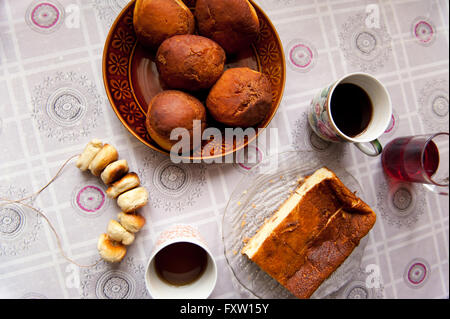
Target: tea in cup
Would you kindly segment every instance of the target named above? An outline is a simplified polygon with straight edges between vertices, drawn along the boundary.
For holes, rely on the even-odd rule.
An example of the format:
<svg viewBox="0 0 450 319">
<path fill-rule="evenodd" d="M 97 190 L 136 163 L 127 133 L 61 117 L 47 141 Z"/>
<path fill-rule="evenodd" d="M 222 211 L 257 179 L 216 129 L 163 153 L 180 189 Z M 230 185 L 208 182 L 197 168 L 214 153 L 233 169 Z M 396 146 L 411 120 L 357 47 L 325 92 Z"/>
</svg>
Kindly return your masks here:
<svg viewBox="0 0 450 319">
<path fill-rule="evenodd" d="M 148 291 L 153 298 L 158 299 L 204 299 L 209 297 L 215 286 L 217 279 L 217 267 L 213 257 L 206 244 L 195 228 L 189 225 L 177 225 L 161 233 L 157 241 L 156 246 L 149 260 L 145 276 L 146 286 Z"/>
</svg>

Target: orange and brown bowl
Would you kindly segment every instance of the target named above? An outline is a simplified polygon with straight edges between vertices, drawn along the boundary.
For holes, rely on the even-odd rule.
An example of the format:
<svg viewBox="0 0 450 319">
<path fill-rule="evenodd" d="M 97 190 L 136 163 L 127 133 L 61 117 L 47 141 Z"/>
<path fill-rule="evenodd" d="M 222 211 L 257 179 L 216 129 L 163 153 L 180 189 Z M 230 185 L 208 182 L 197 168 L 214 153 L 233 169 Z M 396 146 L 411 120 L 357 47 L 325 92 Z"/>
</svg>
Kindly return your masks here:
<svg viewBox="0 0 450 319">
<path fill-rule="evenodd" d="M 149 102 L 158 93 L 166 89 L 158 74 L 155 63 L 154 54 L 138 43 L 133 25 L 133 13 L 135 4 L 133 0 L 121 11 L 112 26 L 107 37 L 103 54 L 103 78 L 106 91 L 110 103 L 118 118 L 131 134 L 148 147 L 161 153 L 169 155 L 170 153 L 162 148 L 149 136 L 145 124 Z M 202 147 L 193 151 L 187 159 L 192 160 L 209 160 L 229 155 L 243 148 L 255 139 L 262 132 L 257 128 L 266 128 L 274 117 L 282 99 L 286 78 L 286 70 L 284 53 L 281 41 L 273 25 L 267 16 L 253 1 L 249 0 L 257 12 L 260 24 L 260 32 L 257 39 L 250 48 L 242 51 L 227 60 L 225 68 L 240 67 L 247 67 L 264 73 L 270 80 L 272 91 L 272 105 L 265 119 L 255 127 L 257 135 L 250 138 L 245 137 L 232 143 L 226 143 L 225 138 L 221 141 L 203 141 Z M 208 117 L 208 127 L 215 127 L 224 132 L 225 126 Z M 205 156 L 201 151 L 207 146 L 208 150 L 222 150 L 218 153 Z M 184 0 L 186 4 L 192 11 L 195 5 L 195 0 Z M 195 95 L 203 102 L 206 98 L 207 92 L 200 92 Z M 210 143 L 215 143 L 215 147 L 211 147 Z"/>
</svg>

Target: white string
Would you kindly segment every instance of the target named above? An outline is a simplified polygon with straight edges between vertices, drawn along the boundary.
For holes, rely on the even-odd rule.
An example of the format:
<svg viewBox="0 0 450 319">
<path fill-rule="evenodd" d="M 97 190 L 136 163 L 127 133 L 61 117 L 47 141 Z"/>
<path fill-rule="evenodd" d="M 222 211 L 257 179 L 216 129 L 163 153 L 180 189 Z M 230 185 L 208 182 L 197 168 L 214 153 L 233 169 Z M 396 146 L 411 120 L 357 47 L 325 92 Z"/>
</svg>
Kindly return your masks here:
<svg viewBox="0 0 450 319">
<path fill-rule="evenodd" d="M 36 208 L 28 204 L 24 203 L 24 201 L 31 198 L 36 197 L 56 180 L 60 175 L 65 166 L 73 159 L 80 155 L 74 155 L 68 159 L 61 167 L 53 178 L 44 186 L 36 192 L 28 196 L 15 200 L 4 198 L 0 198 L 0 202 L 5 202 L 0 204 L 0 208 L 8 204 L 18 204 L 33 210 L 37 213 L 43 218 L 45 219 L 56 238 L 58 247 L 62 256 L 69 262 L 78 266 L 82 268 L 86 268 L 93 267 L 100 263 L 101 259 L 93 264 L 89 265 L 83 265 L 76 262 L 67 256 L 63 250 L 61 240 L 59 235 L 55 228 L 47 216 L 43 212 Z"/>
</svg>

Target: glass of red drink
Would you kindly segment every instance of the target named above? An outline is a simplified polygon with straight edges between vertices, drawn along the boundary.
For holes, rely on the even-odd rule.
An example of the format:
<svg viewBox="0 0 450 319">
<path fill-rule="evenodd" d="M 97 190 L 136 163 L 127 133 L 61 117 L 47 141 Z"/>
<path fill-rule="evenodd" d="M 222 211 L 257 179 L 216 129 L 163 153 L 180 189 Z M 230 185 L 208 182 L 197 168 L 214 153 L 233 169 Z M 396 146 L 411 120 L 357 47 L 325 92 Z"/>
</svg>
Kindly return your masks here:
<svg viewBox="0 0 450 319">
<path fill-rule="evenodd" d="M 428 184 L 441 187 L 449 187 L 449 133 L 437 133 L 430 135 L 425 135 L 401 137 L 395 139 L 388 144 L 383 151 L 382 156 L 382 161 L 383 167 L 388 176 L 398 180 L 417 183 Z"/>
</svg>

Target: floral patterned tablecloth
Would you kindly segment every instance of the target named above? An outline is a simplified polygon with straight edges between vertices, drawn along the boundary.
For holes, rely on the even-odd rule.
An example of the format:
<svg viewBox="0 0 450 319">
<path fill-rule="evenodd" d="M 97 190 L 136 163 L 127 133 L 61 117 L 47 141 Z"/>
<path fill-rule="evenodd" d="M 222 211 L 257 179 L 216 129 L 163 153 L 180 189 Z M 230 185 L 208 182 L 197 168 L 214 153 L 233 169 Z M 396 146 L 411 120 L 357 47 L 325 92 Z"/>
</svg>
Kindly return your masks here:
<svg viewBox="0 0 450 319">
<path fill-rule="evenodd" d="M 0 207 L 0 298 L 149 298 L 143 281 L 146 262 L 159 232 L 176 223 L 192 224 L 202 233 L 217 261 L 219 276 L 212 298 L 247 298 L 227 267 L 221 237 L 221 220 L 229 197 L 235 186 L 252 165 L 226 164 L 208 165 L 204 164 L 182 165 L 172 163 L 169 158 L 148 149 L 127 132 L 111 109 L 104 90 L 101 67 L 103 47 L 109 28 L 127 0 L 0 0 L 0 197 L 18 199 L 37 190 L 49 181 L 68 157 L 78 153 L 90 139 L 97 137 L 118 147 L 121 158 L 127 159 L 132 169 L 139 174 L 151 197 L 149 205 L 142 211 L 149 221 L 119 266 L 102 263 L 90 268 L 79 268 L 69 263 L 61 256 L 54 236 L 44 219 L 27 207 L 15 204 Z M 395 137 L 449 130 L 449 3 L 445 0 L 344 0 L 254 0 L 268 15 L 277 29 L 284 47 L 287 67 L 287 78 L 283 102 L 269 127 L 278 129 L 279 151 L 291 149 L 310 151 L 322 160 L 338 162 L 359 180 L 364 189 L 364 199 L 377 212 L 378 220 L 369 237 L 360 268 L 355 277 L 330 298 L 449 298 L 449 198 L 428 192 L 420 185 L 392 184 L 383 174 L 380 159 L 364 156 L 352 145 L 329 144 L 317 138 L 311 131 L 306 120 L 308 105 L 315 92 L 344 74 L 355 71 L 363 71 L 373 74 L 385 84 L 392 97 L 394 112 L 390 126 L 380 140 L 384 145 Z M 69 165 L 52 185 L 30 203 L 47 215 L 59 233 L 65 250 L 69 256 L 81 263 L 91 263 L 99 258 L 95 243 L 111 218 L 115 218 L 118 208 L 105 198 L 105 186 L 96 178 L 82 173 L 73 165 Z M 272 149 L 260 143 L 253 146 L 262 161 Z"/>
</svg>

